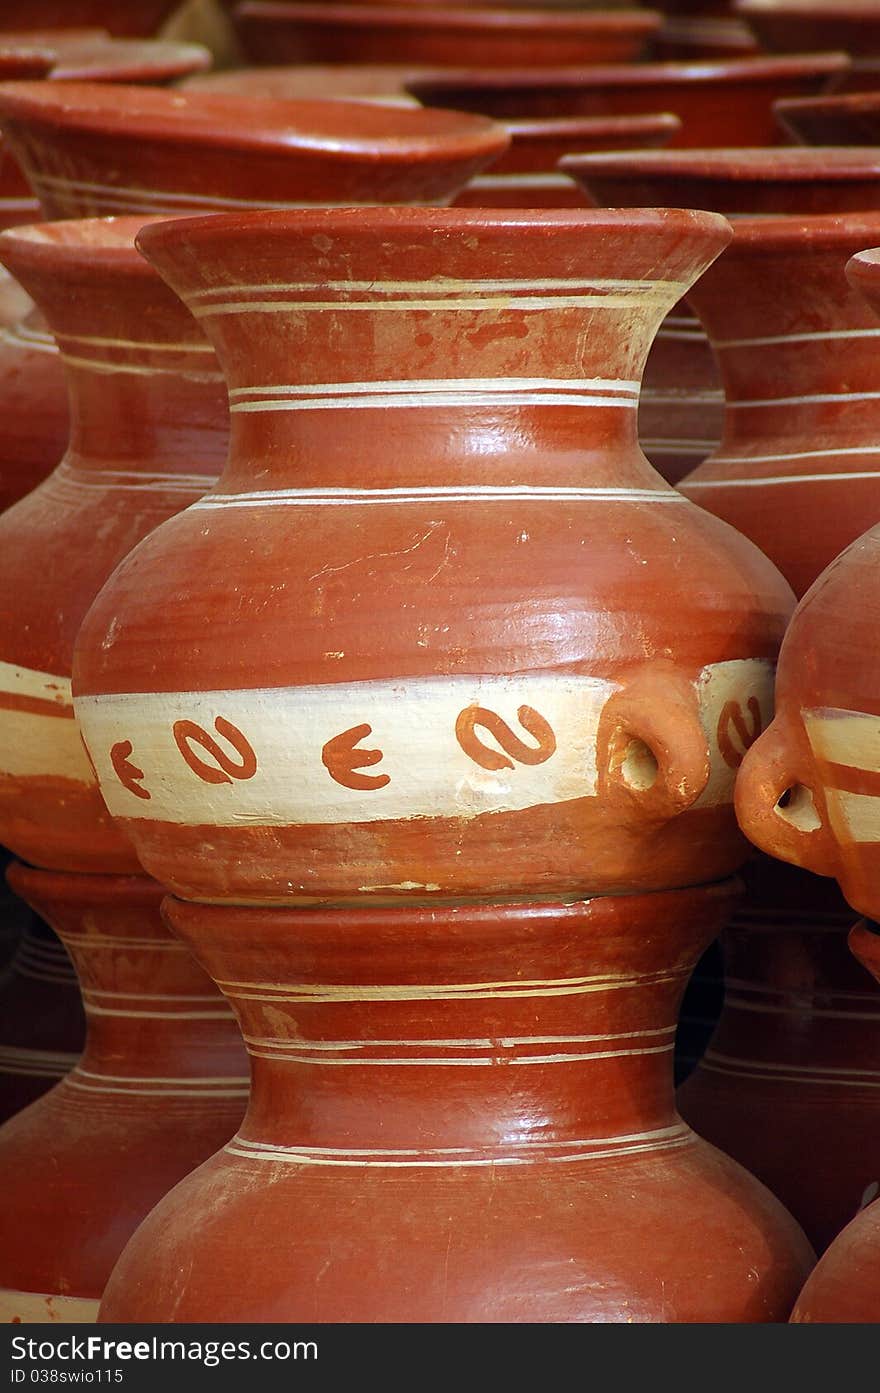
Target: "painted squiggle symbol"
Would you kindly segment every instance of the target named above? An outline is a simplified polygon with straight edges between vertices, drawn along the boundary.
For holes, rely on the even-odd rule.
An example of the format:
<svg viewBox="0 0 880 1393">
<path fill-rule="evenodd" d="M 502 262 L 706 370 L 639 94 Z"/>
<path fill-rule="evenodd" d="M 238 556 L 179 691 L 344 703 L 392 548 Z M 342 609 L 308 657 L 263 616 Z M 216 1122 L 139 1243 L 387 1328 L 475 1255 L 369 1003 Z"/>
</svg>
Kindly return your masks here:
<svg viewBox="0 0 880 1393">
<path fill-rule="evenodd" d="M 327 742 L 322 749 L 322 761 L 331 777 L 338 783 L 349 788 L 361 790 L 375 790 L 390 784 L 390 775 L 366 775 L 355 772 L 358 768 L 371 766 L 381 761 L 384 756 L 382 750 L 356 750 L 358 743 L 372 733 L 372 727 L 366 722 L 344 731 Z"/>
<path fill-rule="evenodd" d="M 218 717 L 213 724 L 217 733 L 229 742 L 240 758 L 240 763 L 236 764 L 223 750 L 209 733 L 192 721 L 180 720 L 174 723 L 172 732 L 179 751 L 187 764 L 199 778 L 208 783 L 219 784 L 252 778 L 257 770 L 257 760 L 255 752 L 241 731 L 222 717 Z M 209 765 L 194 752 L 193 745 L 200 747 L 216 761 L 218 768 Z"/>
<path fill-rule="evenodd" d="M 716 734 L 718 746 L 725 763 L 732 769 L 738 769 L 747 751 L 762 732 L 763 722 L 759 703 L 757 698 L 753 696 L 748 699 L 747 709 L 751 719 L 751 730 L 748 725 L 740 704 L 734 700 L 728 701 L 722 709 L 719 717 Z M 731 734 L 731 725 L 741 745 L 741 749 L 734 744 Z"/>
<path fill-rule="evenodd" d="M 129 757 L 133 751 L 132 741 L 124 740 L 113 745 L 110 751 L 110 758 L 113 769 L 120 781 L 126 789 L 139 798 L 147 800 L 151 798 L 150 792 L 140 785 L 145 777 L 144 771 L 132 763 Z"/>
<path fill-rule="evenodd" d="M 531 766 L 540 765 L 550 758 L 557 748 L 555 733 L 547 721 L 532 707 L 525 705 L 518 707 L 517 716 L 525 731 L 539 743 L 537 749 L 525 744 L 498 714 L 480 706 L 474 705 L 461 711 L 456 721 L 455 731 L 459 744 L 466 755 L 483 768 L 494 771 L 504 768 L 514 769 L 514 761 Z M 482 727 L 492 735 L 505 753 L 501 754 L 487 746 L 476 733 L 477 727 Z"/>
</svg>

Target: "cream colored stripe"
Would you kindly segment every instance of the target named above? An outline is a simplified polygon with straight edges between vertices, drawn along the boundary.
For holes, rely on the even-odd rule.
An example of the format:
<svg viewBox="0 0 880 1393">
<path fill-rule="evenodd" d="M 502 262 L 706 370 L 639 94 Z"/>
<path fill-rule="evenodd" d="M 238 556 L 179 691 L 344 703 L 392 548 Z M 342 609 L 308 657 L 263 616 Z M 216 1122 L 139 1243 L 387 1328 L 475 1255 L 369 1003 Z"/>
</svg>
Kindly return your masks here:
<svg viewBox="0 0 880 1393">
<path fill-rule="evenodd" d="M 562 488 L 534 486 L 464 486 L 395 488 L 283 489 L 231 494 L 214 494 L 200 500 L 192 506 L 202 509 L 230 507 L 281 506 L 347 506 L 426 502 L 484 502 L 566 500 L 572 501 L 674 503 L 685 501 L 681 493 L 671 487 L 645 488 L 606 487 Z"/>
<path fill-rule="evenodd" d="M 877 480 L 880 475 L 880 469 L 872 471 L 848 472 L 844 471 L 819 474 L 795 474 L 784 476 L 765 476 L 732 478 L 720 477 L 709 479 L 682 480 L 678 487 L 687 492 L 708 488 L 715 489 L 731 487 L 764 487 L 793 484 L 837 482 L 844 480 Z M 740 460 L 713 460 L 713 464 L 730 463 L 739 463 L 745 466 L 761 462 L 760 459 L 744 458 Z M 880 458 L 880 449 L 864 452 L 875 454 Z M 855 452 L 841 451 L 841 454 Z M 833 454 L 839 452 L 827 452 Z"/>
<path fill-rule="evenodd" d="M 470 279 L 438 276 L 430 279 L 410 280 L 334 280 L 237 284 L 207 287 L 188 295 L 188 301 L 203 300 L 221 294 L 225 296 L 252 293 L 297 293 L 319 290 L 370 292 L 378 295 L 414 293 L 428 289 L 437 295 L 479 292 L 497 292 L 568 290 L 580 287 L 628 292 L 632 294 L 683 292 L 688 288 L 688 283 L 675 281 L 577 277 Z"/>
<path fill-rule="evenodd" d="M 880 1081 L 875 1082 L 866 1079 L 851 1077 L 835 1077 L 816 1073 L 805 1075 L 789 1072 L 782 1072 L 786 1066 L 778 1066 L 779 1072 L 772 1071 L 761 1065 L 758 1070 L 740 1067 L 735 1063 L 731 1065 L 722 1065 L 704 1055 L 698 1067 L 718 1073 L 731 1075 L 738 1078 L 750 1078 L 770 1083 L 793 1083 L 803 1085 L 818 1085 L 824 1087 L 847 1087 L 880 1088 Z"/>
<path fill-rule="evenodd" d="M 303 984 L 279 985 L 217 981 L 225 994 L 236 999 L 285 1004 L 342 1004 L 365 1001 L 481 1000 L 486 999 L 548 997 L 585 994 L 638 987 L 648 984 L 672 980 L 676 973 L 662 973 L 556 979 L 517 980 L 480 983 L 409 984 L 405 985 Z"/>
<path fill-rule="evenodd" d="M 120 471 L 74 471 L 68 467 L 56 472 L 53 482 L 54 487 L 62 486 L 77 489 L 89 490 L 146 492 L 153 491 L 166 491 L 190 494 L 207 491 L 217 483 L 217 475 L 177 475 L 169 473 L 139 474 L 133 472 L 127 477 Z"/>
<path fill-rule="evenodd" d="M 245 1043 L 282 1050 L 300 1050 L 337 1052 L 390 1047 L 434 1048 L 464 1047 L 478 1049 L 509 1049 L 527 1045 L 597 1043 L 611 1040 L 654 1037 L 674 1033 L 676 1026 L 672 1024 L 654 1029 L 587 1035 L 565 1036 L 536 1036 L 485 1038 L 416 1039 L 298 1040 L 282 1040 L 275 1037 L 256 1037 L 244 1034 Z"/>
<path fill-rule="evenodd" d="M 785 397 L 731 401 L 726 402 L 727 410 L 731 411 L 744 409 L 775 408 L 792 405 L 809 404 L 830 404 L 880 400 L 880 390 L 871 392 L 853 392 L 819 393 Z"/>
<path fill-rule="evenodd" d="M 268 384 L 233 388 L 229 391 L 230 402 L 253 397 L 330 396 L 336 393 L 346 396 L 385 394 L 398 394 L 409 389 L 418 389 L 419 393 L 447 393 L 451 391 L 482 391 L 532 392 L 547 389 L 577 392 L 620 393 L 638 397 L 641 383 L 636 379 L 602 378 L 579 379 L 563 377 L 547 377 L 527 378 L 504 377 L 500 378 L 466 378 L 406 379 L 317 383 Z"/>
<path fill-rule="evenodd" d="M 826 799 L 833 830 L 845 840 L 868 844 L 880 842 L 880 797 L 866 794 L 857 794 L 834 788 L 826 788 Z"/>
<path fill-rule="evenodd" d="M 445 392 L 384 394 L 301 399 L 238 402 L 230 406 L 230 414 L 280 411 L 419 408 L 438 409 L 462 406 L 492 408 L 523 405 L 548 406 L 558 405 L 626 409 L 634 410 L 638 405 L 638 398 L 631 398 L 546 391 L 542 392 L 504 391 L 483 392 L 472 390 L 464 393 Z"/>
<path fill-rule="evenodd" d="M 31 669 L 11 663 L 0 661 L 0 691 L 18 696 L 43 700 L 61 705 L 68 706 L 72 704 L 70 677 Z"/>
<path fill-rule="evenodd" d="M 759 337 L 713 340 L 715 348 L 724 349 L 763 346 L 772 346 L 790 343 L 831 341 L 855 339 L 871 339 L 880 337 L 880 328 L 850 328 L 852 329 L 805 332 Z"/>
<path fill-rule="evenodd" d="M 191 307 L 196 319 L 232 314 L 257 314 L 344 311 L 472 311 L 482 309 L 517 309 L 535 311 L 555 309 L 620 308 L 631 312 L 634 302 L 645 306 L 656 303 L 661 306 L 668 302 L 668 296 L 642 293 L 638 296 L 610 292 L 604 295 L 587 293 L 577 296 L 522 296 L 510 294 L 491 296 L 474 294 L 465 298 L 451 299 L 441 295 L 434 298 L 362 301 L 346 300 L 299 300 L 227 301 Z"/>
<path fill-rule="evenodd" d="M 213 1010 L 197 1011 L 193 1010 L 175 1011 L 120 1009 L 95 1005 L 89 1000 L 84 1001 L 86 1013 L 90 1016 L 98 1016 L 129 1019 L 174 1020 L 229 1020 L 233 1017 L 229 1007 Z"/>
<path fill-rule="evenodd" d="M 815 754 L 828 761 L 853 767 L 862 771 L 880 772 L 880 716 L 836 708 L 816 708 L 802 710 L 802 718 L 810 744 Z"/>
<path fill-rule="evenodd" d="M 801 1018 L 821 1018 L 849 1020 L 867 1020 L 880 1021 L 880 1011 L 871 1012 L 867 1011 L 820 1009 L 812 1005 L 806 1008 L 803 1004 L 791 1005 L 775 1004 L 753 1001 L 728 991 L 725 995 L 725 1006 L 754 1013 L 777 1015 L 792 1015 Z"/>
<path fill-rule="evenodd" d="M 372 1067 L 407 1066 L 428 1067 L 504 1067 L 582 1063 L 593 1060 L 670 1053 L 675 1046 L 671 1043 L 666 1045 L 626 1049 L 526 1056 L 513 1055 L 501 1061 L 497 1058 L 435 1056 L 425 1057 L 384 1057 L 350 1058 L 317 1057 L 248 1048 L 252 1057 L 293 1064 L 319 1066 L 349 1066 Z"/>
<path fill-rule="evenodd" d="M 249 1088 L 250 1080 L 248 1076 L 185 1076 L 181 1077 L 165 1076 L 123 1076 L 90 1070 L 78 1066 L 75 1071 L 76 1077 L 116 1083 L 175 1085 L 181 1085 L 190 1088 L 206 1089 L 232 1086 Z"/>
<path fill-rule="evenodd" d="M 153 188 L 141 189 L 122 185 L 98 183 L 41 173 L 31 174 L 30 181 L 37 189 L 69 191 L 77 194 L 92 193 L 100 196 L 103 202 L 130 200 L 133 211 L 145 211 L 145 204 L 149 204 L 156 212 L 167 212 L 173 208 L 188 209 L 248 208 L 253 209 L 294 209 L 317 207 L 373 207 L 376 202 L 330 204 L 318 199 L 305 202 L 294 202 L 247 199 L 215 195 L 204 195 L 183 191 L 167 191 Z"/>
<path fill-rule="evenodd" d="M 94 1323 L 97 1319 L 100 1300 L 39 1293 L 12 1289 L 0 1289 L 0 1324 L 19 1323 L 23 1324 Z"/>
<path fill-rule="evenodd" d="M 259 1151 L 281 1152 L 292 1155 L 304 1154 L 319 1157 L 323 1156 L 344 1158 L 376 1155 L 406 1157 L 443 1156 L 468 1158 L 475 1154 L 474 1147 L 366 1147 L 362 1148 L 306 1146 L 301 1147 L 270 1143 L 238 1136 L 232 1139 L 236 1145 Z M 633 1143 L 640 1145 L 649 1142 L 687 1140 L 693 1136 L 691 1127 L 680 1121 L 664 1128 L 645 1130 L 634 1133 L 573 1140 L 555 1139 L 549 1142 L 542 1138 L 522 1141 L 521 1145 L 528 1150 L 582 1150 L 588 1147 L 626 1146 Z"/>
<path fill-rule="evenodd" d="M 23 325 L 15 325 L 0 329 L 0 342 L 9 343 L 18 348 L 24 347 L 31 351 L 42 352 L 57 355 L 59 350 L 52 336 L 35 331 L 27 331 Z"/>
<path fill-rule="evenodd" d="M 191 353 L 214 356 L 214 350 L 208 342 L 200 343 L 159 341 L 151 340 L 135 340 L 113 337 L 90 335 L 80 335 L 60 331 L 57 337 L 65 342 L 75 343 L 86 346 L 116 348 L 123 350 L 158 352 Z"/>
<path fill-rule="evenodd" d="M 105 997 L 114 1000 L 132 1000 L 140 1002 L 166 1001 L 183 1002 L 210 1002 L 214 1004 L 220 1004 L 220 999 L 216 993 L 188 994 L 127 992 L 110 989 L 87 988 L 83 990 L 83 996 L 87 998 L 96 998 Z"/>
<path fill-rule="evenodd" d="M 305 1165 L 392 1168 L 433 1168 L 494 1167 L 500 1165 L 528 1165 L 577 1162 L 626 1155 L 634 1155 L 673 1149 L 692 1143 L 695 1139 L 690 1132 L 679 1137 L 623 1146 L 595 1148 L 588 1141 L 581 1152 L 574 1150 L 565 1154 L 511 1155 L 495 1155 L 487 1157 L 434 1158 L 424 1159 L 428 1153 L 408 1159 L 366 1159 L 363 1154 L 349 1158 L 333 1157 L 313 1151 L 278 1148 L 270 1150 L 253 1150 L 241 1141 L 229 1143 L 225 1149 L 228 1153 L 253 1160 Z M 385 1156 L 390 1153 L 376 1153 Z"/>
<path fill-rule="evenodd" d="M 61 358 L 66 364 L 81 371 L 89 371 L 103 375 L 113 375 L 124 374 L 140 376 L 166 376 L 171 375 L 188 381 L 201 383 L 220 382 L 224 381 L 222 372 L 200 372 L 169 365 L 165 366 L 138 364 L 130 362 L 92 359 L 61 352 Z"/>
<path fill-rule="evenodd" d="M 571 190 L 577 187 L 574 181 L 568 176 L 561 173 L 520 172 L 516 173 L 475 176 L 465 187 L 464 193 L 482 190 L 490 191 L 542 189 Z"/>
<path fill-rule="evenodd" d="M 37 1076 L 60 1077 L 77 1064 L 80 1054 L 48 1051 L 7 1046 L 0 1046 L 0 1074 L 25 1074 Z"/>
<path fill-rule="evenodd" d="M 215 1100 L 231 1098 L 245 1098 L 249 1096 L 249 1088 L 231 1089 L 209 1089 L 197 1087 L 155 1087 L 151 1088 L 114 1086 L 81 1081 L 69 1075 L 64 1080 L 65 1086 L 77 1089 L 82 1092 L 132 1096 L 165 1097 L 183 1097 Z"/>
</svg>

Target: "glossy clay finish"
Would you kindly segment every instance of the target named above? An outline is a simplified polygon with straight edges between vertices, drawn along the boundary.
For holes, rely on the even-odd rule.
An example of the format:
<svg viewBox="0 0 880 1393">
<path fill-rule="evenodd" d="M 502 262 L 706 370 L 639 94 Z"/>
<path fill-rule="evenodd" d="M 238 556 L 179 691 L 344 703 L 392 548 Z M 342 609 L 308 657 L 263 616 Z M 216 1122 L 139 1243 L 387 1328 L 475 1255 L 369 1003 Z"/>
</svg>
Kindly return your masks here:
<svg viewBox="0 0 880 1393">
<path fill-rule="evenodd" d="M 767 1321 L 786 1318 L 812 1257 L 795 1223 L 755 1180 L 680 1124 L 673 1107 L 670 1064 L 675 1015 L 686 973 L 730 908 L 730 883 L 702 889 L 556 905 L 278 912 L 165 903 L 170 923 L 229 994 L 251 1051 L 254 1083 L 246 1121 L 230 1144 L 164 1198 L 128 1245 L 109 1282 L 99 1318 L 104 1321 L 541 1322 Z"/>
<path fill-rule="evenodd" d="M 702 64 L 648 63 L 589 68 L 527 68 L 503 70 L 453 70 L 410 81 L 407 88 L 427 105 L 482 112 L 502 118 L 522 119 L 527 117 L 646 114 L 659 111 L 673 112 L 683 123 L 674 144 L 688 147 L 761 146 L 778 143 L 782 136 L 773 116 L 773 102 L 783 96 L 809 95 L 824 90 L 830 82 L 847 71 L 850 62 L 844 54 L 817 54 L 799 58 L 759 58 Z"/>
<path fill-rule="evenodd" d="M 248 1067 L 234 1018 L 211 981 L 159 919 L 162 888 L 142 877 L 62 875 L 16 867 L 9 873 L 12 885 L 52 924 L 73 957 L 82 987 L 88 1024 L 86 1048 L 77 1065 L 52 1090 L 0 1128 L 0 1158 L 4 1195 L 0 1213 L 0 1322 L 92 1319 L 110 1271 L 127 1238 L 169 1188 L 228 1140 L 241 1119 L 248 1094 Z"/>
<path fill-rule="evenodd" d="M 46 482 L 0 517 L 0 589 L 19 598 L 5 609 L 0 624 L 0 841 L 31 863 L 65 870 L 138 871 L 134 850 L 108 818 L 74 722 L 69 690 L 73 643 L 83 615 L 108 574 L 144 535 L 211 485 L 226 457 L 228 422 L 224 385 L 212 351 L 196 323 L 136 252 L 132 241 L 142 219 L 55 223 L 0 233 L 0 256 L 31 294 L 61 343 L 71 400 L 71 442 L 65 458 Z M 23 593 L 21 575 L 30 577 Z"/>
<path fill-rule="evenodd" d="M 877 1195 L 880 1166 L 876 1146 L 865 1162 L 873 1167 L 874 1180 L 865 1195 L 866 1207 L 843 1231 L 815 1268 L 799 1297 L 791 1320 L 795 1323 L 859 1323 L 876 1324 L 880 1300 L 880 1204 L 869 1202 Z M 880 939 L 876 925 L 861 923 L 855 926 L 848 937 L 854 956 L 880 981 Z"/>
<path fill-rule="evenodd" d="M 543 207 L 583 207 L 583 197 L 576 183 L 557 167 L 559 160 L 573 151 L 626 149 L 667 144 L 681 127 L 678 119 L 670 114 L 659 114 L 654 116 L 634 117 L 553 118 L 505 123 L 511 137 L 511 146 L 486 174 L 476 176 L 455 199 L 455 206 L 528 208 Z"/>
<path fill-rule="evenodd" d="M 17 83 L 0 88 L 0 123 L 49 219 L 130 212 L 144 214 L 311 202 L 446 201 L 508 144 L 507 132 L 484 119 L 444 112 L 391 112 L 343 103 L 284 103 L 226 96 L 86 84 Z M 0 405 L 3 425 L 0 500 L 7 505 L 22 497 L 58 463 L 68 439 L 66 388 L 53 340 L 37 316 L 9 329 L 0 340 Z"/>
<path fill-rule="evenodd" d="M 275 903 L 644 889 L 724 875 L 742 859 L 728 804 L 737 741 L 730 724 L 739 702 L 769 703 L 773 657 L 790 608 L 789 590 L 755 549 L 662 484 L 636 447 L 636 411 L 643 358 L 664 311 L 729 239 L 729 227 L 714 215 L 669 211 L 492 213 L 474 210 L 348 210 L 206 219 L 145 231 L 140 243 L 210 332 L 229 378 L 234 429 L 230 463 L 213 495 L 155 536 L 117 571 L 93 608 L 79 641 L 77 712 L 109 806 L 150 872 L 184 897 Z"/>
<path fill-rule="evenodd" d="M 316 63 L 414 63 L 427 65 L 470 64 L 500 67 L 527 62 L 547 65 L 628 61 L 637 58 L 661 20 L 655 11 L 633 9 L 583 12 L 492 8 L 366 5 L 358 4 L 243 3 L 235 8 L 233 19 L 246 54 L 258 62 L 298 64 Z"/>
</svg>

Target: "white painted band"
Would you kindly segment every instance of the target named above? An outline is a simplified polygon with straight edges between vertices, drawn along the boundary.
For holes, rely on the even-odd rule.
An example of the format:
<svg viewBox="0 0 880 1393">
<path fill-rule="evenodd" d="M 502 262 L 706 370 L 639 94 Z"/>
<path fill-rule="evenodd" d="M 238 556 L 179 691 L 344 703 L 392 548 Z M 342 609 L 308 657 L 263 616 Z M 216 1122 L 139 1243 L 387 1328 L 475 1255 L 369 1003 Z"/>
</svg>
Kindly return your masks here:
<svg viewBox="0 0 880 1393">
<path fill-rule="evenodd" d="M 228 998 L 284 1005 L 333 1004 L 350 1004 L 354 1002 L 423 1001 L 463 1001 L 517 998 L 549 998 L 600 993 L 615 990 L 642 989 L 646 986 L 672 981 L 677 975 L 673 970 L 668 972 L 603 975 L 557 979 L 523 979 L 466 983 L 442 983 L 395 985 L 387 984 L 305 983 L 278 984 L 255 982 L 217 981 Z"/>
<path fill-rule="evenodd" d="M 20 1323 L 24 1324 L 43 1323 L 95 1323 L 101 1300 L 5 1289 L 0 1289 L 0 1324 Z"/>
<path fill-rule="evenodd" d="M 713 339 L 714 348 L 722 350 L 766 346 L 775 346 L 794 343 L 832 341 L 856 339 L 871 339 L 880 337 L 880 328 L 849 328 L 851 329 L 788 333 L 769 336 L 733 339 Z"/>
<path fill-rule="evenodd" d="M 726 409 L 730 411 L 749 409 L 775 408 L 794 405 L 809 404 L 842 404 L 855 402 L 880 400 L 880 391 L 852 392 L 818 393 L 793 396 L 761 399 L 735 400 L 727 400 Z"/>
<path fill-rule="evenodd" d="M 611 408 L 635 410 L 638 405 L 638 398 L 605 396 L 559 391 L 528 392 L 482 391 L 474 389 L 463 392 L 413 392 L 347 396 L 338 394 L 324 398 L 297 398 L 239 402 L 230 405 L 230 414 L 265 412 L 318 410 L 427 408 L 436 409 L 467 407 L 472 409 L 531 406 L 576 406 L 594 408 Z"/>
<path fill-rule="evenodd" d="M 223 285 L 207 287 L 187 294 L 188 303 L 209 300 L 212 296 L 223 295 L 302 293 L 313 291 L 367 292 L 379 296 L 413 294 L 429 291 L 436 296 L 496 292 L 507 294 L 522 291 L 573 291 L 588 286 L 592 289 L 628 293 L 631 297 L 652 294 L 683 293 L 689 286 L 684 282 L 661 280 L 637 280 L 613 278 L 562 277 L 528 278 L 460 278 L 438 276 L 425 280 L 332 280 Z"/>
<path fill-rule="evenodd" d="M 522 674 L 516 677 L 486 676 L 439 677 L 225 691 L 110 694 L 78 697 L 74 707 L 112 815 L 187 825 L 240 826 L 331 825 L 428 817 L 465 819 L 596 796 L 598 727 L 607 702 L 619 684 L 584 675 Z M 764 729 L 772 712 L 773 667 L 762 660 L 737 660 L 705 667 L 694 680 L 695 706 L 704 729 L 712 774 L 696 806 L 731 802 L 735 768 L 724 759 L 717 728 L 725 710 L 756 705 Z"/>
<path fill-rule="evenodd" d="M 796 474 L 781 476 L 765 476 L 729 478 L 721 477 L 706 479 L 682 480 L 678 486 L 685 493 L 701 489 L 718 489 L 730 487 L 772 487 L 794 483 L 801 484 L 826 483 L 845 480 L 877 480 L 880 476 L 880 467 L 874 471 L 846 471 L 810 474 Z M 735 461 L 746 466 L 761 462 L 758 458 Z M 880 465 L 880 449 L 870 452 L 878 455 L 878 465 Z M 712 463 L 726 463 L 731 461 L 716 460 Z"/>
<path fill-rule="evenodd" d="M 214 493 L 192 505 L 200 509 L 250 507 L 311 506 L 355 506 L 414 503 L 457 503 L 531 501 L 611 502 L 632 503 L 680 503 L 687 500 L 675 489 L 660 484 L 657 488 L 521 486 L 452 485 L 442 486 L 376 488 L 286 488 L 236 493 Z"/>
<path fill-rule="evenodd" d="M 0 1045 L 0 1073 L 10 1075 L 26 1075 L 38 1077 L 60 1078 L 76 1065 L 80 1056 L 75 1053 L 66 1053 L 4 1045 Z"/>
<path fill-rule="evenodd" d="M 499 378 L 468 378 L 406 379 L 317 383 L 263 384 L 230 388 L 229 402 L 239 402 L 249 398 L 330 397 L 336 394 L 347 397 L 383 395 L 398 395 L 416 391 L 420 394 L 467 392 L 537 393 L 545 389 L 560 392 L 569 391 L 581 394 L 595 393 L 602 395 L 617 393 L 638 398 L 641 383 L 636 379 L 544 377 L 530 378 L 503 377 Z"/>
<path fill-rule="evenodd" d="M 533 189 L 564 190 L 574 190 L 577 186 L 573 180 L 563 173 L 520 172 L 516 173 L 483 175 L 474 177 L 465 187 L 463 192 L 480 191 L 493 192 L 507 190 L 518 190 L 527 191 Z"/>
</svg>

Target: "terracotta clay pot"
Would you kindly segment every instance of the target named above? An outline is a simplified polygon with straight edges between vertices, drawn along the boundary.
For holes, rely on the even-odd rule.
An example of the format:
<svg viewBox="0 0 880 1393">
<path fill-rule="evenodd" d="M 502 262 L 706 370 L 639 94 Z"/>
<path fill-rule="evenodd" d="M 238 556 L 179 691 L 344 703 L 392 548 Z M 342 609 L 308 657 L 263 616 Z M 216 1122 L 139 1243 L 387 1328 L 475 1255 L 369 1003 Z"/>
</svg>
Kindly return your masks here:
<svg viewBox="0 0 880 1393">
<path fill-rule="evenodd" d="M 559 118 L 504 123 L 511 137 L 511 147 L 493 166 L 490 172 L 476 176 L 455 199 L 456 206 L 512 207 L 583 207 L 583 197 L 576 183 L 557 167 L 559 160 L 571 151 L 626 149 L 667 144 L 681 127 L 678 119 L 670 114 L 659 114 L 654 116 Z"/>
<path fill-rule="evenodd" d="M 231 1137 L 240 1121 L 248 1095 L 248 1068 L 235 1018 L 209 978 L 163 924 L 158 912 L 163 891 L 147 878 L 58 874 L 16 866 L 10 874 L 14 887 L 50 921 L 76 962 L 89 1022 L 84 1056 L 57 1086 L 0 1128 L 0 1166 L 4 1179 L 0 1224 L 0 1321 L 91 1321 L 112 1266 L 131 1233 L 167 1190 Z"/>
<path fill-rule="evenodd" d="M 4 940 L 10 926 L 18 930 L 10 961 L 4 963 L 0 981 L 0 1124 L 54 1086 L 76 1063 L 82 1048 L 85 1024 L 76 974 L 67 952 L 54 934 L 17 896 L 3 893 L 0 902 Z"/>
<path fill-rule="evenodd" d="M 781 125 L 797 139 L 811 145 L 854 146 L 877 146 L 880 142 L 880 92 L 867 92 L 779 101 L 776 105 L 776 115 Z"/>
<path fill-rule="evenodd" d="M 125 212 L 138 213 L 259 206 L 263 203 L 445 201 L 508 144 L 506 131 L 480 118 L 422 111 L 393 113 L 336 103 L 286 104 L 235 97 L 89 84 L 18 83 L 0 89 L 0 122 L 49 219 Z M 0 338 L 0 419 L 3 423 L 0 500 L 7 505 L 27 492 L 58 463 L 67 442 L 68 422 L 65 384 L 53 341 L 39 321 L 29 320 Z"/>
<path fill-rule="evenodd" d="M 177 0 L 125 0 L 124 5 L 115 0 L 28 0 L 26 18 L 28 25 L 48 29 L 80 28 L 86 26 L 99 26 L 118 36 L 148 36 L 156 33 L 165 19 L 175 7 Z M 4 12 L 0 11 L 0 31 L 20 30 L 23 17 L 20 7 L 11 6 Z"/>
<path fill-rule="evenodd" d="M 475 111 L 510 119 L 562 116 L 651 114 L 660 110 L 678 115 L 683 125 L 674 143 L 680 146 L 759 146 L 776 143 L 782 138 L 773 116 L 773 102 L 783 96 L 814 95 L 848 70 L 849 61 L 844 54 L 816 54 L 803 57 L 749 58 L 724 62 L 687 64 L 651 63 L 575 69 L 527 68 L 502 70 L 452 70 L 409 81 L 407 89 L 428 105 Z"/>
<path fill-rule="evenodd" d="M 67 30 L 33 29 L 0 33 L 0 46 L 43 49 L 51 58 L 51 80 L 80 80 L 154 84 L 172 81 L 209 67 L 212 60 L 210 51 L 202 45 L 167 41 L 112 38 L 105 29 L 72 28 Z"/>
<path fill-rule="evenodd" d="M 790 606 L 788 589 L 754 549 L 661 483 L 636 447 L 636 410 L 642 361 L 664 310 L 728 239 L 727 225 L 713 215 L 644 211 L 515 213 L 402 209 L 217 216 L 144 230 L 141 245 L 195 311 L 226 362 L 236 448 L 216 492 L 160 531 L 115 573 L 80 632 L 79 717 L 108 805 L 149 871 L 183 897 L 286 903 L 643 890 L 723 876 L 743 858 L 728 807 L 733 716 L 741 704 L 769 710 L 772 658 Z M 162 692 L 156 692 L 156 615 L 175 612 L 183 597 L 197 645 L 161 642 Z M 712 573 L 710 618 L 692 576 Z M 605 631 L 616 614 L 613 654 L 591 636 Z M 655 565 L 670 581 L 658 605 Z"/>
<path fill-rule="evenodd" d="M 864 1199 L 865 1207 L 838 1237 L 809 1278 L 798 1300 L 792 1318 L 795 1323 L 876 1323 L 880 1297 L 880 1207 L 873 1202 L 880 1188 L 877 1178 L 879 1172 L 876 1149 L 872 1156 L 865 1157 L 867 1166 L 874 1162 L 872 1183 L 866 1188 Z M 880 980 L 880 938 L 876 924 L 861 922 L 852 929 L 848 940 L 852 951 L 876 979 Z M 878 1006 L 876 994 L 872 1005 Z"/>
<path fill-rule="evenodd" d="M 852 54 L 852 68 L 842 85 L 855 91 L 880 87 L 880 9 L 873 0 L 738 0 L 734 9 L 746 22 L 766 49 L 777 52 L 794 52 L 842 50 Z"/>
<path fill-rule="evenodd" d="M 661 21 L 658 13 L 647 9 L 563 11 L 444 6 L 316 3 L 249 3 L 235 8 L 232 17 L 244 51 L 252 61 L 274 63 L 410 63 L 423 65 L 470 64 L 502 67 L 527 62 L 546 65 L 615 62 L 636 59 Z"/>
<path fill-rule="evenodd" d="M 160 1203 L 127 1246 L 109 1282 L 99 1319 L 110 1322 L 215 1321 L 422 1322 L 570 1322 L 761 1321 L 785 1319 L 813 1257 L 800 1231 L 766 1190 L 682 1125 L 674 1112 L 669 1064 L 675 1012 L 687 968 L 730 906 L 730 883 L 701 889 L 560 904 L 277 912 L 166 902 L 169 922 L 229 993 L 253 1057 L 253 1098 L 239 1135 Z M 713 1234 L 711 1246 L 689 1241 L 703 1225 Z"/>
</svg>

